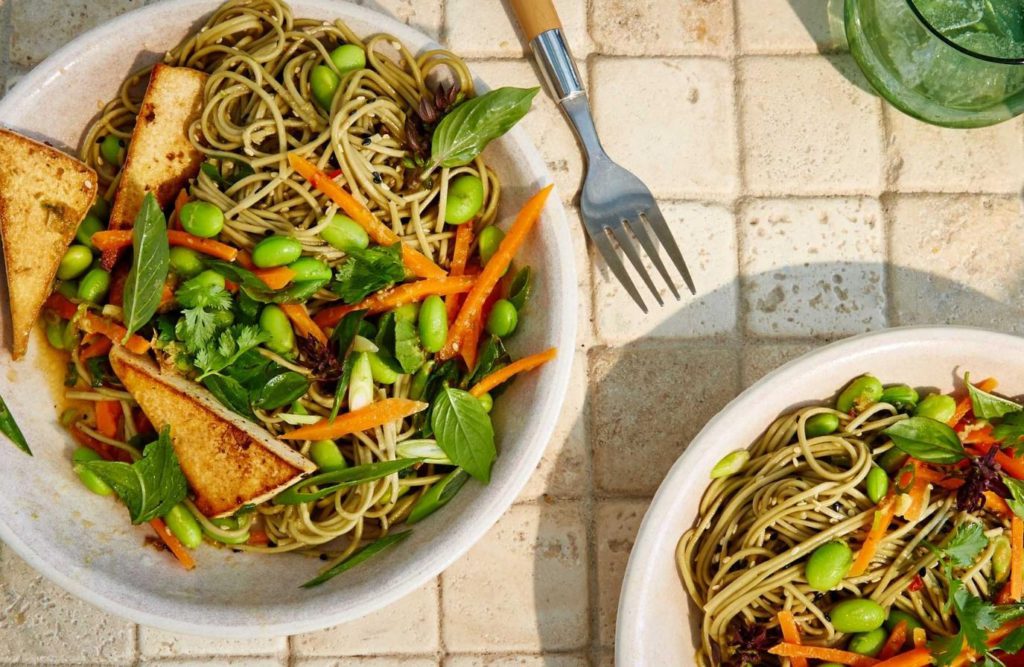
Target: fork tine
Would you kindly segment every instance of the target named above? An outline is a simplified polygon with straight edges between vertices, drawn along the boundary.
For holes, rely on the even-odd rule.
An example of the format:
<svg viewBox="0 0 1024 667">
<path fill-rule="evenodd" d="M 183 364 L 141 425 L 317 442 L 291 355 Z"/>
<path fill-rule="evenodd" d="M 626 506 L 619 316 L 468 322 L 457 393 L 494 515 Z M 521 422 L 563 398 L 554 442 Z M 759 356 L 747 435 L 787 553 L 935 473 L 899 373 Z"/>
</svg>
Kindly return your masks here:
<svg viewBox="0 0 1024 667">
<path fill-rule="evenodd" d="M 635 221 L 628 221 L 627 225 L 666 283 L 676 300 L 679 301 L 681 297 L 660 256 L 657 245 L 654 243 L 649 234 L 643 219 Z"/>
<path fill-rule="evenodd" d="M 656 203 L 642 215 L 648 222 L 670 257 L 692 294 L 697 294 L 692 278 L 674 238 L 659 208 Z"/>
<path fill-rule="evenodd" d="M 624 267 L 604 230 L 599 230 L 591 235 L 591 239 L 600 252 L 609 268 L 627 292 L 644 313 L 648 314 L 648 309 Z"/>
<path fill-rule="evenodd" d="M 643 264 L 642 260 L 627 232 L 621 224 L 610 228 L 612 232 L 623 251 L 634 267 L 637 272 L 654 296 L 659 305 L 664 305 L 663 299 Z"/>
</svg>

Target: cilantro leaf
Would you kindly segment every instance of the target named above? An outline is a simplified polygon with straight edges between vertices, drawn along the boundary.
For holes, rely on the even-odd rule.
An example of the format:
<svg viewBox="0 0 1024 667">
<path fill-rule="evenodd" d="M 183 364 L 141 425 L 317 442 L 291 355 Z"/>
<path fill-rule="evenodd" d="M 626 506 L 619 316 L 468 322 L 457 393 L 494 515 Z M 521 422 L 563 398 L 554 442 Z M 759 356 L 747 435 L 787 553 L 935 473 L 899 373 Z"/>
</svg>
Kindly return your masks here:
<svg viewBox="0 0 1024 667">
<path fill-rule="evenodd" d="M 229 310 L 232 305 L 232 296 L 226 289 L 216 284 L 206 284 L 190 280 L 186 282 L 176 291 L 175 295 L 179 303 L 185 308 L 208 308 L 215 311 L 222 311 Z"/>
<path fill-rule="evenodd" d="M 196 352 L 195 364 L 203 372 L 198 379 L 202 380 L 211 375 L 219 373 L 248 351 L 257 347 L 267 340 L 267 336 L 259 327 L 248 325 L 236 325 L 221 332 L 218 337 Z"/>
<path fill-rule="evenodd" d="M 1002 417 L 1008 414 L 1021 412 L 1024 407 L 1014 402 L 979 389 L 970 383 L 970 377 L 968 372 L 965 376 L 965 381 L 972 404 L 972 411 L 976 418 L 989 419 Z"/>
<path fill-rule="evenodd" d="M 943 667 L 951 665 L 956 658 L 961 654 L 965 639 L 963 633 L 960 632 L 955 635 L 947 637 L 939 637 L 929 642 L 929 646 L 938 666 Z"/>
<path fill-rule="evenodd" d="M 405 278 L 405 270 L 401 255 L 401 244 L 397 243 L 390 246 L 376 246 L 363 250 L 349 252 L 348 260 L 337 269 L 335 281 L 330 284 L 329 289 L 337 294 L 347 303 L 356 303 L 372 293 L 391 286 Z"/>
<path fill-rule="evenodd" d="M 1019 455 L 1024 451 L 1024 412 L 1019 412 L 1006 415 L 999 424 L 994 426 L 993 431 L 993 437 L 998 441 L 1015 448 L 1015 453 Z"/>
<path fill-rule="evenodd" d="M 1015 654 L 1024 649 L 1024 626 L 1015 629 L 1005 638 L 999 643 L 998 648 L 1003 651 L 1010 654 Z"/>
<path fill-rule="evenodd" d="M 959 587 L 954 596 L 954 607 L 960 626 L 960 630 L 970 647 L 980 654 L 987 652 L 987 633 L 998 629 L 1001 623 L 995 606 L 970 593 L 965 587 Z"/>
<path fill-rule="evenodd" d="M 202 308 L 182 310 L 182 317 L 178 322 L 175 328 L 175 333 L 178 339 L 182 341 L 188 351 L 194 353 L 209 344 L 216 333 L 217 328 L 216 317 L 214 313 Z"/>
<path fill-rule="evenodd" d="M 961 523 L 956 529 L 949 543 L 941 550 L 950 560 L 955 567 L 969 567 L 974 563 L 977 557 L 988 545 L 988 540 L 980 523 Z"/>
</svg>

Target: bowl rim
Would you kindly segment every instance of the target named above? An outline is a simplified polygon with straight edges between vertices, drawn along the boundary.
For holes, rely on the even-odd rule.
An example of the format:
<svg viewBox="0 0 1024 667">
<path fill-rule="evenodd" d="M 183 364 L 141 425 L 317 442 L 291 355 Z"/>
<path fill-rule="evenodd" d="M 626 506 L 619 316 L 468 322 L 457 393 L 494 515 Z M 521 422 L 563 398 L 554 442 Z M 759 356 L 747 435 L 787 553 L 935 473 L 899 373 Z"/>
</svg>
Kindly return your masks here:
<svg viewBox="0 0 1024 667">
<path fill-rule="evenodd" d="M 135 623 L 169 631 L 209 637 L 222 637 L 227 633 L 243 639 L 314 631 L 355 620 L 403 598 L 443 572 L 475 545 L 506 513 L 532 476 L 554 433 L 568 389 L 576 347 L 578 299 L 575 254 L 563 203 L 556 187 L 542 214 L 548 223 L 545 235 L 552 240 L 557 266 L 551 273 L 561 278 L 560 309 L 551 313 L 551 327 L 559 353 L 548 366 L 552 400 L 534 416 L 541 418 L 531 445 L 524 449 L 518 464 L 508 470 L 505 483 L 478 511 L 475 518 L 459 529 L 449 526 L 439 531 L 449 538 L 441 550 L 436 543 L 418 558 L 419 567 L 409 569 L 383 583 L 372 598 L 320 611 L 317 616 L 294 620 L 212 625 L 164 615 L 133 606 L 86 585 L 40 558 L 0 515 L 0 541 L 44 577 L 75 596 L 107 612 Z M 17 109 L 19 99 L 60 74 L 63 66 L 96 39 L 111 39 L 121 43 L 134 26 L 171 9 L 201 16 L 220 5 L 223 0 L 164 0 L 120 14 L 82 33 L 33 67 L 7 94 L 0 98 L 0 124 Z M 383 12 L 350 3 L 338 3 L 333 0 L 294 0 L 290 3 L 317 7 L 325 15 L 361 22 L 380 32 L 387 32 L 404 43 L 421 45 L 416 52 L 429 48 L 442 48 L 433 37 Z M 547 166 L 521 126 L 516 126 L 501 139 L 513 143 L 524 157 L 525 169 L 538 187 L 553 182 Z M 475 73 L 473 78 L 481 90 L 490 89 Z"/>
<path fill-rule="evenodd" d="M 741 392 L 712 417 L 690 442 L 663 479 L 644 515 L 628 560 L 620 591 L 615 632 L 615 664 L 620 665 L 644 665 L 636 657 L 643 654 L 639 647 L 646 643 L 640 620 L 652 594 L 649 574 L 663 557 L 665 539 L 671 539 L 673 552 L 678 536 L 666 536 L 663 528 L 676 513 L 674 507 L 680 496 L 688 491 L 681 482 L 707 453 L 702 451 L 704 441 L 714 442 L 719 433 L 733 422 L 733 414 L 747 405 L 762 400 L 769 400 L 775 385 L 827 364 L 838 357 L 874 352 L 880 348 L 969 338 L 975 341 L 986 341 L 994 347 L 1011 343 L 1019 348 L 1024 341 L 1021 336 L 968 326 L 916 325 L 888 328 L 856 335 L 815 348 L 775 369 Z M 677 594 L 689 597 L 680 579 Z M 703 495 L 706 485 L 698 490 Z"/>
</svg>

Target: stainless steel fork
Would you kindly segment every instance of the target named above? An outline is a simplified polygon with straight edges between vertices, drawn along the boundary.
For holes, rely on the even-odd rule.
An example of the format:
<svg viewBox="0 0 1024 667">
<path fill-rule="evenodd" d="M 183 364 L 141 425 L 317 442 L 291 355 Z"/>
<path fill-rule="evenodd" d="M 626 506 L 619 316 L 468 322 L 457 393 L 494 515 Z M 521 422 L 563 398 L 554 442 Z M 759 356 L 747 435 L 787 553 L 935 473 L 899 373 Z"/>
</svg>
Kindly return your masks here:
<svg viewBox="0 0 1024 667">
<path fill-rule="evenodd" d="M 561 23 L 551 0 L 509 0 L 544 75 L 549 88 L 573 127 L 586 156 L 586 173 L 581 198 L 581 214 L 589 236 L 602 255 L 609 268 L 644 313 L 649 312 L 646 305 L 615 249 L 617 244 L 660 305 L 664 303 L 659 291 L 644 265 L 641 255 L 633 241 L 634 237 L 678 301 L 680 296 L 673 279 L 659 253 L 659 243 L 665 250 L 692 294 L 697 293 L 681 253 L 651 192 L 636 176 L 610 159 L 600 142 L 591 113 L 587 94 L 561 28 Z"/>
</svg>

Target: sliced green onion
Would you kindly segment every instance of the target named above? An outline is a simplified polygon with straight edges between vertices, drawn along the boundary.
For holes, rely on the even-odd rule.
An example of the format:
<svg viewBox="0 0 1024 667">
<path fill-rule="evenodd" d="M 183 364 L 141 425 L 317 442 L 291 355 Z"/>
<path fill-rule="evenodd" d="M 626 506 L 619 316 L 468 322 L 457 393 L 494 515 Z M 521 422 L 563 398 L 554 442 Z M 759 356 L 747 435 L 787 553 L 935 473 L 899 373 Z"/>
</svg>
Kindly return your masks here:
<svg viewBox="0 0 1024 667">
<path fill-rule="evenodd" d="M 713 468 L 710 475 L 711 479 L 716 479 L 731 476 L 740 472 L 750 459 L 750 452 L 744 449 L 732 452 L 723 457 Z"/>
</svg>

